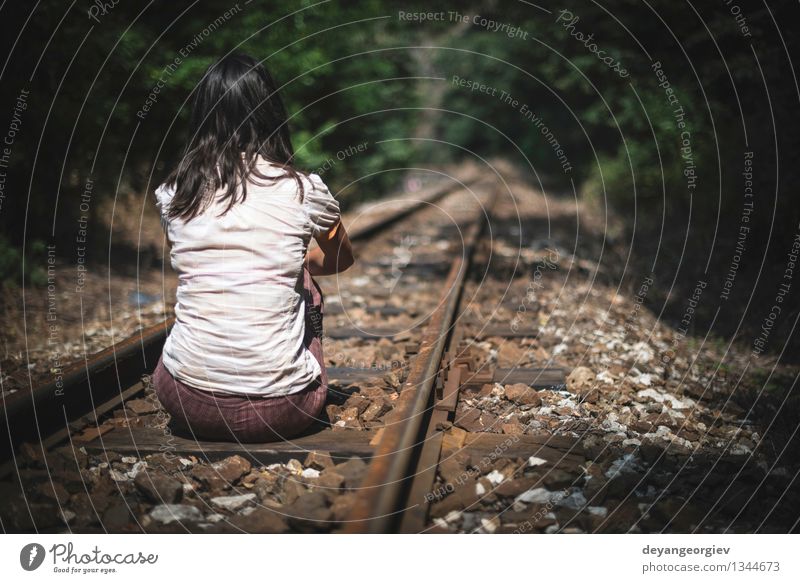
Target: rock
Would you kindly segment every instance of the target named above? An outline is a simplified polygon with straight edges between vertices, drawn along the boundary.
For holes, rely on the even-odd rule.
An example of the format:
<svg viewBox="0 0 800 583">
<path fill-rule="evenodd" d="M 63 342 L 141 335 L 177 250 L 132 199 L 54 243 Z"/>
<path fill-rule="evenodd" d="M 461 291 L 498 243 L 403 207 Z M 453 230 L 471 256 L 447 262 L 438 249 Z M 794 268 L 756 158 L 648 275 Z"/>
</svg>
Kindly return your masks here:
<svg viewBox="0 0 800 583">
<path fill-rule="evenodd" d="M 374 386 L 365 386 L 367 387 L 362 387 L 360 393 L 371 401 L 382 401 L 385 399 L 386 395 L 385 391 L 382 388 Z"/>
<path fill-rule="evenodd" d="M 490 503 L 494 502 L 496 499 L 495 488 L 487 478 L 482 476 L 475 484 L 475 494 L 481 498 L 483 502 Z"/>
<path fill-rule="evenodd" d="M 548 489 L 557 490 L 562 489 L 574 485 L 579 481 L 578 477 L 559 469 L 553 469 L 546 472 L 543 477 L 543 482 Z"/>
<path fill-rule="evenodd" d="M 69 445 L 57 447 L 54 451 L 57 457 L 64 461 L 67 467 L 72 468 L 78 467 L 80 470 L 87 467 L 89 457 L 83 447 L 77 449 Z M 53 460 L 48 460 L 52 471 Z"/>
<path fill-rule="evenodd" d="M 586 389 L 592 387 L 596 379 L 596 375 L 592 370 L 586 367 L 577 367 L 571 371 L 566 380 L 567 388 L 569 391 L 577 394 Z"/>
<path fill-rule="evenodd" d="M 335 430 L 356 430 L 360 431 L 366 429 L 366 427 L 358 417 L 346 418 L 348 419 L 342 418 L 335 424 L 331 427 Z"/>
<path fill-rule="evenodd" d="M 504 397 L 509 400 L 519 405 L 525 405 L 538 406 L 541 404 L 542 400 L 537 390 L 523 383 L 516 383 L 518 384 L 506 385 L 504 389 Z"/>
<path fill-rule="evenodd" d="M 485 477 L 494 487 L 500 484 L 504 481 L 505 477 L 502 473 L 495 469 L 488 473 Z"/>
<path fill-rule="evenodd" d="M 263 501 L 267 499 L 270 499 L 279 492 L 279 488 L 278 477 L 273 475 L 266 475 L 262 474 L 255 482 L 253 486 L 253 492 L 258 496 L 259 500 Z"/>
<path fill-rule="evenodd" d="M 77 515 L 73 511 L 66 509 L 61 509 L 61 518 L 65 525 L 68 525 L 73 522 Z M 109 530 L 108 526 L 104 525 L 108 531 Z"/>
<path fill-rule="evenodd" d="M 362 415 L 362 419 L 366 422 L 371 422 L 376 420 L 382 416 L 389 408 L 382 397 L 380 400 L 373 401 L 365 410 Z"/>
<path fill-rule="evenodd" d="M 592 370 L 586 367 L 577 367 L 571 371 L 566 380 L 567 388 L 572 393 L 581 397 L 584 402 L 595 403 L 598 401 L 600 393 L 596 385 L 596 375 Z"/>
<path fill-rule="evenodd" d="M 306 468 L 301 472 L 300 477 L 308 479 L 316 479 L 320 477 L 320 471 L 314 468 Z"/>
<path fill-rule="evenodd" d="M 342 412 L 340 417 L 340 421 L 344 421 L 345 426 L 350 427 L 358 425 L 359 418 L 361 411 L 359 407 L 355 406 L 351 407 L 343 407 Z M 362 401 L 366 401 L 366 399 L 362 399 Z"/>
<path fill-rule="evenodd" d="M 307 487 L 296 478 L 290 477 L 285 480 L 282 498 L 283 503 L 287 505 L 291 505 L 301 496 L 307 492 Z"/>
<path fill-rule="evenodd" d="M 135 399 L 126 402 L 125 407 L 130 411 L 136 415 L 143 415 L 155 413 L 160 409 L 157 403 L 149 399 Z"/>
<path fill-rule="evenodd" d="M 522 348 L 515 343 L 508 340 L 501 340 L 497 353 L 497 363 L 499 367 L 506 368 L 511 368 L 523 365 L 527 360 L 526 350 Z"/>
<path fill-rule="evenodd" d="M 641 506 L 633 500 L 627 500 L 614 508 L 611 520 L 605 522 L 602 528 L 602 532 L 624 533 L 629 532 L 631 528 L 642 516 Z"/>
<path fill-rule="evenodd" d="M 503 433 L 509 435 L 520 435 L 524 434 L 525 430 L 525 426 L 520 422 L 516 420 L 510 423 L 502 423 L 501 428 Z"/>
<path fill-rule="evenodd" d="M 257 495 L 253 493 L 246 493 L 248 494 L 235 495 L 231 496 L 215 497 L 210 500 L 213 506 L 233 512 L 257 500 Z"/>
<path fill-rule="evenodd" d="M 34 530 L 44 530 L 56 527 L 63 527 L 63 520 L 61 510 L 58 505 L 54 503 L 47 502 L 45 503 L 30 503 L 29 510 L 35 526 Z"/>
<path fill-rule="evenodd" d="M 515 499 L 516 502 L 522 502 L 528 504 L 532 503 L 543 504 L 547 504 L 560 498 L 560 494 L 541 487 L 536 487 L 519 494 Z"/>
<path fill-rule="evenodd" d="M 230 487 L 230 483 L 224 480 L 211 466 L 205 465 L 197 465 L 192 470 L 191 475 L 212 493 L 220 492 Z"/>
<path fill-rule="evenodd" d="M 373 403 L 370 400 L 363 396 L 358 394 L 353 394 L 345 402 L 343 406 L 344 411 L 343 414 L 343 418 L 346 418 L 353 413 L 350 412 L 354 410 L 354 416 L 356 417 L 365 412 L 368 407 Z"/>
<path fill-rule="evenodd" d="M 500 519 L 496 516 L 489 518 L 480 518 L 481 526 L 480 530 L 490 534 L 494 533 L 500 526 Z"/>
<path fill-rule="evenodd" d="M 481 412 L 479 409 L 467 407 L 468 406 L 459 406 L 454 419 L 455 424 L 468 432 L 479 431 L 483 428 L 479 423 Z"/>
<path fill-rule="evenodd" d="M 138 490 L 143 494 L 151 501 L 157 503 L 174 503 L 180 501 L 183 493 L 183 485 L 177 480 L 159 471 L 143 471 L 138 473 L 134 479 L 134 483 Z"/>
<path fill-rule="evenodd" d="M 349 514 L 352 507 L 356 499 L 357 495 L 356 493 L 345 493 L 335 497 L 330 508 L 333 516 L 333 520 L 341 522 L 345 520 Z"/>
<path fill-rule="evenodd" d="M 584 486 L 584 492 L 588 499 L 592 501 L 592 503 L 602 503 L 605 501 L 608 491 L 608 483 L 607 481 L 600 471 L 593 470 L 593 475 L 588 476 Z"/>
<path fill-rule="evenodd" d="M 655 428 L 652 423 L 646 421 L 638 420 L 633 422 L 629 425 L 630 429 L 642 434 L 650 433 L 655 430 Z"/>
<path fill-rule="evenodd" d="M 470 533 L 475 531 L 481 527 L 481 520 L 482 514 L 479 512 L 467 512 L 461 514 L 462 521 L 461 526 L 461 530 L 464 532 Z"/>
<path fill-rule="evenodd" d="M 398 372 L 392 371 L 382 377 L 383 382 L 389 387 L 393 389 L 398 389 L 401 384 L 401 378 Z"/>
<path fill-rule="evenodd" d="M 99 522 L 100 518 L 113 502 L 119 501 L 119 498 L 114 499 L 104 496 L 99 497 L 94 495 L 90 496 L 85 492 L 72 495 L 66 507 L 73 511 L 76 515 L 75 521 L 77 526 L 85 527 Z"/>
<path fill-rule="evenodd" d="M 343 477 L 346 488 L 351 489 L 358 487 L 367 469 L 367 465 L 360 457 L 354 457 L 345 462 L 335 466 L 336 473 L 340 474 Z"/>
<path fill-rule="evenodd" d="M 464 513 L 460 511 L 456 510 L 451 510 L 453 511 L 448 512 L 444 519 L 446 523 L 452 524 L 461 521 L 463 517 Z"/>
<path fill-rule="evenodd" d="M 147 461 L 136 461 L 128 472 L 126 474 L 129 479 L 134 479 L 137 475 L 148 467 Z"/>
<path fill-rule="evenodd" d="M 541 484 L 541 478 L 538 476 L 527 476 L 504 481 L 493 492 L 498 496 L 515 498 L 521 494 L 536 487 Z"/>
<path fill-rule="evenodd" d="M 115 469 L 111 469 L 108 474 L 111 479 L 115 482 L 124 482 L 131 479 L 128 474 L 119 471 Z"/>
<path fill-rule="evenodd" d="M 671 497 L 661 499 L 654 504 L 650 511 L 651 520 L 646 521 L 652 529 L 663 529 L 667 524 L 676 532 L 689 532 L 701 524 L 706 517 L 707 509 L 699 507 L 682 499 Z"/>
<path fill-rule="evenodd" d="M 276 511 L 262 507 L 258 507 L 246 515 L 238 515 L 229 519 L 229 524 L 247 533 L 282 533 L 288 530 L 286 518 Z"/>
<path fill-rule="evenodd" d="M 7 482 L 0 482 L 0 500 L 2 500 L 2 504 L 0 504 L 0 517 L 5 532 L 24 531 L 29 532 L 35 530 L 36 525 L 32 524 L 28 508 L 28 501 L 23 494 L 23 491 L 18 482 L 13 483 Z"/>
<path fill-rule="evenodd" d="M 148 464 L 148 467 L 160 469 L 166 473 L 175 473 L 186 470 L 188 466 L 183 463 L 179 457 L 171 454 L 161 453 L 147 456 L 146 460 Z M 132 458 L 123 458 L 123 461 L 132 459 L 133 461 L 128 463 L 135 463 L 138 459 L 130 457 Z M 191 462 L 189 462 L 189 466 L 191 466 Z"/>
<path fill-rule="evenodd" d="M 605 475 L 609 480 L 619 476 L 624 473 L 631 473 L 639 471 L 642 469 L 638 460 L 634 454 L 629 453 L 614 461 L 606 471 Z"/>
<path fill-rule="evenodd" d="M 20 447 L 20 454 L 26 465 L 46 465 L 43 449 L 41 445 L 28 442 L 23 442 Z"/>
<path fill-rule="evenodd" d="M 460 406 L 455 418 L 455 424 L 468 432 L 500 431 L 500 427 L 497 416 L 491 413 L 475 408 Z"/>
<path fill-rule="evenodd" d="M 524 506 L 524 510 L 517 511 L 511 510 L 504 512 L 501 516 L 502 521 L 518 525 L 515 531 L 519 533 L 532 531 L 534 529 L 541 530 L 557 523 L 554 515 L 547 511 L 547 506 L 539 504 L 531 504 L 527 506 Z"/>
<path fill-rule="evenodd" d="M 238 455 L 234 455 L 212 464 L 212 468 L 218 472 L 223 479 L 232 484 L 251 470 L 251 463 L 245 459 Z"/>
<path fill-rule="evenodd" d="M 619 474 L 608 481 L 606 487 L 607 497 L 610 498 L 624 499 L 632 494 L 639 484 L 640 479 L 637 474 Z"/>
<path fill-rule="evenodd" d="M 312 451 L 307 456 L 303 465 L 307 468 L 313 468 L 321 471 L 333 467 L 335 464 L 329 453 L 327 452 Z"/>
<path fill-rule="evenodd" d="M 690 409 L 694 407 L 695 403 L 692 399 L 686 398 L 682 400 L 670 394 L 662 392 L 652 388 L 650 389 L 641 390 L 636 393 L 638 399 L 643 400 L 649 399 L 657 403 L 661 403 L 668 404 L 672 408 L 677 410 L 684 409 Z"/>
<path fill-rule="evenodd" d="M 108 507 L 102 516 L 102 524 L 105 529 L 109 531 L 119 531 L 134 520 L 128 504 L 124 502 L 115 502 Z"/>
<path fill-rule="evenodd" d="M 290 472 L 290 473 L 297 476 L 301 475 L 304 469 L 303 465 L 296 459 L 291 459 L 286 463 L 286 467 Z"/>
<path fill-rule="evenodd" d="M 149 515 L 151 519 L 163 524 L 169 524 L 173 522 L 198 522 L 203 520 L 203 514 L 199 509 L 193 506 L 185 504 L 160 504 L 153 509 Z"/>
<path fill-rule="evenodd" d="M 340 418 L 342 413 L 342 408 L 339 406 L 334 404 L 330 404 L 326 406 L 325 410 L 331 425 L 335 425 Z"/>
<path fill-rule="evenodd" d="M 466 473 L 466 468 L 469 461 L 469 455 L 463 452 L 459 452 L 453 455 L 449 455 L 440 461 L 438 468 L 439 474 L 446 483 L 455 484 L 463 480 Z"/>
<path fill-rule="evenodd" d="M 70 495 L 62 483 L 55 481 L 50 482 L 40 483 L 37 488 L 40 495 L 56 502 L 59 504 L 63 504 L 68 500 Z"/>
<path fill-rule="evenodd" d="M 569 494 L 569 496 L 562 497 L 555 503 L 559 506 L 575 510 L 581 509 L 587 505 L 587 500 L 582 491 L 577 490 Z"/>
<path fill-rule="evenodd" d="M 297 500 L 286 509 L 286 513 L 289 517 L 290 521 L 301 526 L 311 526 L 316 528 L 325 527 L 330 521 L 332 517 L 332 512 L 328 507 L 328 501 L 325 495 L 320 492 L 309 492 L 297 498 Z"/>
<path fill-rule="evenodd" d="M 701 440 L 701 436 L 698 432 L 693 430 L 686 427 L 681 427 L 677 432 L 678 436 L 691 442 L 696 442 Z M 743 454 L 747 454 L 751 453 L 751 449 L 749 447 L 747 452 L 746 450 Z"/>
<path fill-rule="evenodd" d="M 333 470 L 325 470 L 314 483 L 315 488 L 319 489 L 329 496 L 336 495 L 343 486 L 345 481 L 342 475 Z"/>
<path fill-rule="evenodd" d="M 257 481 L 262 477 L 261 472 L 253 470 L 244 476 L 240 481 L 240 485 L 245 488 L 249 489 L 253 487 L 256 481 Z"/>
<path fill-rule="evenodd" d="M 644 461 L 650 464 L 654 463 L 663 455 L 664 451 L 668 444 L 656 439 L 651 438 L 641 439 L 642 443 L 639 451 Z"/>
<path fill-rule="evenodd" d="M 235 484 L 239 479 L 251 470 L 251 463 L 240 456 L 235 455 L 210 465 L 197 465 L 192 468 L 192 476 L 205 485 L 213 492 L 219 492 L 229 488 Z"/>
<path fill-rule="evenodd" d="M 470 508 L 474 504 L 481 498 L 476 489 L 476 483 L 473 479 L 459 485 L 449 494 L 442 500 L 435 502 L 431 507 L 431 516 L 436 517 L 444 517 L 453 511 L 458 511 Z M 484 497 L 483 502 L 488 501 L 488 497 Z"/>
</svg>

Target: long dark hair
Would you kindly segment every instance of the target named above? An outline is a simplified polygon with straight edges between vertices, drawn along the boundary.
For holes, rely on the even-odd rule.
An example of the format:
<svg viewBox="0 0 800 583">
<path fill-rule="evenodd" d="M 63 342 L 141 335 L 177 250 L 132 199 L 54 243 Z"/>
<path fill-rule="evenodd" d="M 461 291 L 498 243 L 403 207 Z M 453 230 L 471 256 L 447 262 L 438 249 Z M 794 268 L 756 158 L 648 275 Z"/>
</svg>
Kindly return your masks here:
<svg viewBox="0 0 800 583">
<path fill-rule="evenodd" d="M 168 209 L 168 218 L 178 218 L 189 221 L 207 208 L 217 190 L 226 189 L 220 200 L 228 203 L 222 215 L 247 197 L 247 181 L 253 177 L 267 181 L 289 176 L 296 180 L 302 197 L 303 185 L 298 172 L 292 165 L 294 153 L 291 142 L 286 111 L 270 72 L 256 59 L 246 54 L 236 53 L 225 57 L 208 68 L 196 89 L 190 125 L 190 133 L 183 157 L 165 182 L 176 190 Z M 283 176 L 269 177 L 260 172 L 256 166 L 259 155 L 284 169 Z"/>
</svg>

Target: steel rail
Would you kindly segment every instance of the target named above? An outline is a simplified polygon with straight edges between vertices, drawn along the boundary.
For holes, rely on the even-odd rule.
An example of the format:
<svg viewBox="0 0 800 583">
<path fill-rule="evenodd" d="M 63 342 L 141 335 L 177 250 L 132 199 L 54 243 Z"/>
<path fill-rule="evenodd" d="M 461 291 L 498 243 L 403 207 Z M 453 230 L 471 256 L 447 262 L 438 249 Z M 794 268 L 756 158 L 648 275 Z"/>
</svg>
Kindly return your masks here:
<svg viewBox="0 0 800 583">
<path fill-rule="evenodd" d="M 453 260 L 437 310 L 431 316 L 422 336 L 419 349 L 393 410 L 386 422 L 384 432 L 377 446 L 359 490 L 359 494 L 342 530 L 349 533 L 379 533 L 392 532 L 401 515 L 401 507 L 413 456 L 424 438 L 423 421 L 431 404 L 432 390 L 439 371 L 449 333 L 454 324 L 466 277 L 474 253 L 496 197 L 491 195 L 486 205 L 481 205 L 464 239 L 463 253 Z"/>
<path fill-rule="evenodd" d="M 83 363 L 76 364 L 63 372 L 61 379 L 35 387 L 28 393 L 12 400 L 3 399 L 3 406 L 0 410 L 0 453 L 3 460 L 10 459 L 16 446 L 25 441 L 34 440 L 38 443 L 55 431 L 64 428 L 66 419 L 72 421 L 91 411 L 108 399 L 120 394 L 128 387 L 141 380 L 141 376 L 154 368 L 174 319 L 169 320 L 150 326 L 94 355 Z"/>
</svg>

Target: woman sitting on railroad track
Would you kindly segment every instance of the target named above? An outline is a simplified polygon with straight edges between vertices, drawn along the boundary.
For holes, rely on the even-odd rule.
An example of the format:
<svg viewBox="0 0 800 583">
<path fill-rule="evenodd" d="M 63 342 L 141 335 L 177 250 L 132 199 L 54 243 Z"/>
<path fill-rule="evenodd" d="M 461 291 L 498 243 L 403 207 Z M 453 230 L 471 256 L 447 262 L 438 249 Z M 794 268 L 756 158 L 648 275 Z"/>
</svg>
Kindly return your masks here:
<svg viewBox="0 0 800 583">
<path fill-rule="evenodd" d="M 323 409 L 327 392 L 327 377 L 321 347 L 322 295 L 312 276 L 336 274 L 354 263 L 350 242 L 340 219 L 339 204 L 317 174 L 306 175 L 293 167 L 293 152 L 285 109 L 271 75 L 257 59 L 243 54 L 231 54 L 209 67 L 196 89 L 187 145 L 180 163 L 155 193 L 164 226 L 171 245 L 171 262 L 179 278 L 174 323 L 153 376 L 155 391 L 176 425 L 199 439 L 236 440 L 246 442 L 279 440 L 292 437 L 306 429 Z M 311 238 L 316 240 L 319 246 L 308 252 Z"/>
</svg>

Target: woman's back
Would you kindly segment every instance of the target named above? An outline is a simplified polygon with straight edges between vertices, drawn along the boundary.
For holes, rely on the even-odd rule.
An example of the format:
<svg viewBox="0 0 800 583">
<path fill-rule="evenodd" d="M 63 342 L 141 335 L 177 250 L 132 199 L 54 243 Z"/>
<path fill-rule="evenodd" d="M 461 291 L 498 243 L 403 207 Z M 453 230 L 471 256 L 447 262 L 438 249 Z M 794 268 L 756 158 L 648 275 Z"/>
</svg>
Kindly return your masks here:
<svg viewBox="0 0 800 583">
<path fill-rule="evenodd" d="M 302 391 L 321 372 L 320 365 L 304 345 L 303 263 L 310 239 L 330 229 L 339 219 L 339 205 L 317 174 L 303 177 L 304 191 L 301 197 L 297 181 L 280 168 L 259 157 L 257 167 L 261 173 L 274 179 L 248 182 L 246 198 L 222 214 L 229 204 L 217 200 L 189 221 L 167 217 L 167 210 L 175 190 L 163 185 L 156 190 L 157 200 L 171 245 L 171 262 L 179 277 L 176 307 L 176 323 L 167 340 L 163 354 L 163 364 L 174 377 L 198 389 L 263 396 L 280 396 Z"/>
</svg>

